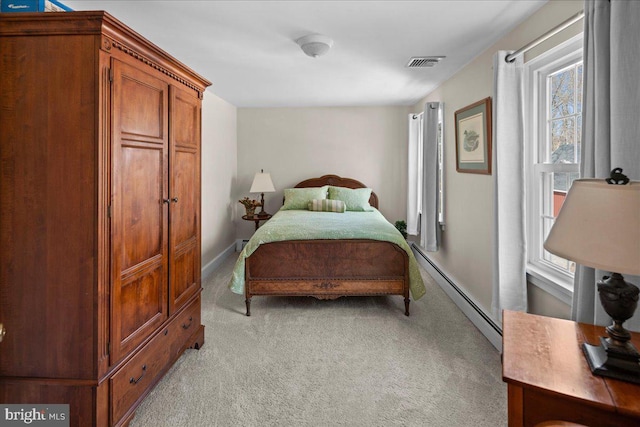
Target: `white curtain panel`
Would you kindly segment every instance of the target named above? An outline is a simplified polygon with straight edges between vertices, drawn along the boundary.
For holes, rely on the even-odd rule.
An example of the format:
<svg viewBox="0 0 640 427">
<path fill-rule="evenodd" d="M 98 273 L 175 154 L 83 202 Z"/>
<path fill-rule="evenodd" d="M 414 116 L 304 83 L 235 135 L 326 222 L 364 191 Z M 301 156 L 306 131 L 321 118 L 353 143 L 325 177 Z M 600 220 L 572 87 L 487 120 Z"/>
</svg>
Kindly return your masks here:
<svg viewBox="0 0 640 427">
<path fill-rule="evenodd" d="M 640 64 L 638 47 L 640 43 L 640 1 L 586 0 L 584 7 L 584 50 L 582 150 L 580 172 L 582 178 L 607 178 L 613 168 L 620 167 L 631 180 L 640 180 L 640 122 L 639 118 L 640 100 Z M 578 265 L 576 270 L 572 309 L 572 319 L 581 322 L 608 326 L 612 322 L 603 309 L 597 295 L 596 282 L 609 273 Z M 635 316 L 624 324 L 627 329 L 640 331 L 640 313 L 636 311 Z M 640 286 L 640 276 L 624 276 L 627 281 Z M 615 207 L 610 207 L 612 211 L 607 213 L 615 221 Z"/>
<path fill-rule="evenodd" d="M 407 206 L 407 233 L 410 235 L 418 235 L 419 231 L 419 219 L 421 199 L 421 179 L 422 175 L 421 154 L 419 137 L 420 135 L 420 120 L 418 115 L 410 114 L 408 118 L 409 135 L 408 142 L 408 183 Z"/>
<path fill-rule="evenodd" d="M 423 184 L 422 235 L 424 242 L 422 246 L 426 251 L 433 252 L 438 251 L 440 238 L 440 229 L 438 219 L 439 197 L 438 138 L 438 122 L 439 102 L 425 103 L 423 119 L 423 169 L 424 173 Z"/>
<path fill-rule="evenodd" d="M 523 63 L 522 56 L 518 56 L 513 63 L 506 63 L 505 58 L 509 51 L 499 51 L 494 56 L 493 133 L 493 157 L 494 205 L 494 256 L 492 309 L 494 317 L 502 322 L 502 309 L 527 311 L 525 214 L 524 136 L 523 121 Z"/>
</svg>

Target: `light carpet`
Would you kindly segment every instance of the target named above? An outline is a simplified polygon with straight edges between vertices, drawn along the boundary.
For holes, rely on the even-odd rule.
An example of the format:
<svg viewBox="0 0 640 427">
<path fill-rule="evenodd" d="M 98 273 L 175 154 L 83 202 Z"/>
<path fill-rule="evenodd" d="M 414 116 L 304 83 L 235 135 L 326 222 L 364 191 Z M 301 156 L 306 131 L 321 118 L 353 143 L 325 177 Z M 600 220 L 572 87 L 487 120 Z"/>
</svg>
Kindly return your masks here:
<svg viewBox="0 0 640 427">
<path fill-rule="evenodd" d="M 253 297 L 252 302 L 252 317 L 245 317 L 244 297 L 231 293 L 227 288 L 236 256 L 231 256 L 203 282 L 202 322 L 205 326 L 205 345 L 199 350 L 187 350 L 140 406 L 130 425 L 134 427 L 195 426 L 501 426 L 507 425 L 506 386 L 502 381 L 499 353 L 460 311 L 426 272 L 420 268 L 428 291 L 420 301 L 411 301 L 411 317 L 404 316 L 403 298 L 399 296 L 379 297 L 354 297 L 325 301 L 308 298 Z"/>
</svg>

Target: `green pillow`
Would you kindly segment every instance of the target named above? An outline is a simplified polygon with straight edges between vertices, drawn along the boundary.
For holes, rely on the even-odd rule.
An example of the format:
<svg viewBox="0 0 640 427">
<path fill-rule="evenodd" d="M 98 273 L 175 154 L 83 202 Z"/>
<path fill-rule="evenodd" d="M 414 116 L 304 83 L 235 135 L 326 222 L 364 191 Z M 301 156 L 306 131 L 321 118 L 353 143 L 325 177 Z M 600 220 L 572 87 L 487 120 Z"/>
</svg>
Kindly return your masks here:
<svg viewBox="0 0 640 427">
<path fill-rule="evenodd" d="M 308 203 L 308 210 L 312 211 L 335 212 L 340 213 L 344 213 L 346 207 L 344 202 L 340 200 L 319 199 L 315 199 Z"/>
<path fill-rule="evenodd" d="M 328 198 L 332 200 L 341 200 L 345 202 L 347 212 L 348 211 L 371 211 L 374 209 L 370 206 L 369 201 L 372 191 L 370 188 L 363 188 L 353 189 L 342 187 L 329 186 L 329 194 Z"/>
<path fill-rule="evenodd" d="M 284 189 L 284 204 L 281 210 L 307 210 L 309 202 L 316 199 L 326 199 L 328 186 L 321 187 L 295 188 Z"/>
</svg>

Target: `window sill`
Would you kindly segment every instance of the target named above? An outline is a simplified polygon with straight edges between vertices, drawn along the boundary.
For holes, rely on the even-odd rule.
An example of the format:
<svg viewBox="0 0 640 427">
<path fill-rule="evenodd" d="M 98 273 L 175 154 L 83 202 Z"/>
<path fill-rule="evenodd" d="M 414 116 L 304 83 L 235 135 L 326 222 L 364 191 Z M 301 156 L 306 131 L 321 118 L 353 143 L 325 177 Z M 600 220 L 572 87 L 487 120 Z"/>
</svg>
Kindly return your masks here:
<svg viewBox="0 0 640 427">
<path fill-rule="evenodd" d="M 549 273 L 538 267 L 528 264 L 527 267 L 527 281 L 555 297 L 571 307 L 573 295 L 573 282 L 561 276 Z"/>
</svg>

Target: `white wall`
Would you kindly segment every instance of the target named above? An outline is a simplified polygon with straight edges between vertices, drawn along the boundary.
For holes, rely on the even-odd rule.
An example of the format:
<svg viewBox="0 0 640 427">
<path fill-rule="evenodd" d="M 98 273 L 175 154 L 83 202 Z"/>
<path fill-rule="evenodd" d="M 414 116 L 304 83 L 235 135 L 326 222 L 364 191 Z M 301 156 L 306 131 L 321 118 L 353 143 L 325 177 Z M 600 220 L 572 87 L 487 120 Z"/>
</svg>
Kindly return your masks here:
<svg viewBox="0 0 640 427">
<path fill-rule="evenodd" d="M 487 314 L 491 314 L 492 286 L 493 244 L 492 240 L 494 216 L 492 176 L 460 173 L 456 172 L 454 112 L 485 97 L 492 96 L 493 80 L 492 59 L 497 50 L 516 50 L 523 46 L 580 11 L 583 5 L 582 1 L 564 1 L 557 0 L 548 3 L 489 49 L 482 53 L 450 79 L 415 105 L 412 111 L 417 112 L 421 110 L 425 102 L 439 101 L 445 104 L 445 215 L 446 229 L 442 234 L 442 249 L 431 256 L 444 270 Z M 568 318 L 569 307 L 538 288 L 530 290 L 530 312 Z M 525 60 L 571 37 L 583 29 L 581 21 L 541 45 L 524 58 Z"/>
<path fill-rule="evenodd" d="M 248 194 L 254 174 L 262 169 L 270 173 L 276 189 L 275 193 L 265 194 L 265 210 L 273 214 L 282 204 L 284 188 L 290 188 L 302 180 L 327 174 L 334 174 L 359 180 L 374 190 L 379 198 L 381 211 L 391 223 L 406 217 L 407 116 L 409 112 L 409 107 L 337 107 L 329 108 L 238 108 L 238 181 L 233 195 L 237 211 L 238 238 L 249 238 L 254 230 L 254 224 L 240 219 L 244 208 L 236 201 L 246 196 L 259 200 L 259 194 Z"/>
<path fill-rule="evenodd" d="M 203 268 L 226 249 L 235 242 L 236 234 L 234 219 L 233 190 L 237 173 L 237 111 L 235 107 L 215 95 L 210 91 L 206 91 L 202 106 L 202 143 L 201 164 L 202 186 L 201 212 L 202 264 Z"/>
</svg>

